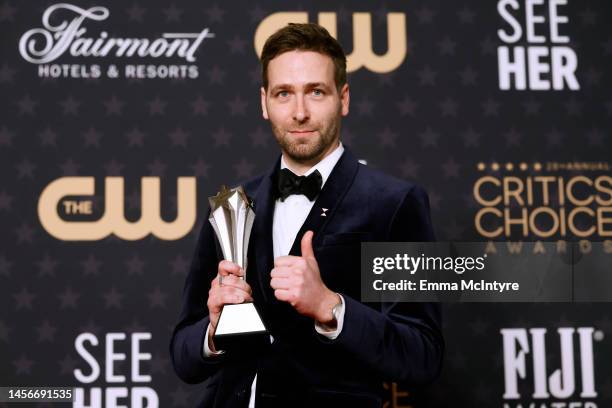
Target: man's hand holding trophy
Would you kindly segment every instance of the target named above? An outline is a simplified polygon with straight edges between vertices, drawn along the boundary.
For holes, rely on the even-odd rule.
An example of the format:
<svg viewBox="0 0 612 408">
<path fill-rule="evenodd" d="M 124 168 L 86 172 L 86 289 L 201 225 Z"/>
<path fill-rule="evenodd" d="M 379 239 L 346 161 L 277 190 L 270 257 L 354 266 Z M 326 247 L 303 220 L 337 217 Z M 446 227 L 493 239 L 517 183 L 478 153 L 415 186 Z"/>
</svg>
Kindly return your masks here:
<svg viewBox="0 0 612 408">
<path fill-rule="evenodd" d="M 215 196 L 209 198 L 211 210 L 209 220 L 214 230 L 223 254 L 224 260 L 219 263 L 217 277 L 212 281 L 207 304 L 208 308 L 211 327 L 207 341 L 211 350 L 225 350 L 244 347 L 245 343 L 252 343 L 267 336 L 267 330 L 253 302 L 252 291 L 246 279 L 248 245 L 255 215 L 251 201 L 246 195 L 242 186 L 230 190 L 223 186 Z"/>
</svg>

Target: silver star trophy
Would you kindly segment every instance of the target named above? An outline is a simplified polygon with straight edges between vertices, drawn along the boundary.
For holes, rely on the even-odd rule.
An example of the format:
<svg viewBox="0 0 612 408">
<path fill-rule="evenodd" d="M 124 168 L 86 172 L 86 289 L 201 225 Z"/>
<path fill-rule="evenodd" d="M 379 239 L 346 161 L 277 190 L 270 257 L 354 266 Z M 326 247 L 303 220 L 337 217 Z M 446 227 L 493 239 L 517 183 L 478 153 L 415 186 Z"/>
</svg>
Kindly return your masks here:
<svg viewBox="0 0 612 408">
<path fill-rule="evenodd" d="M 255 216 L 252 202 L 247 196 L 242 186 L 230 189 L 223 185 L 216 195 L 209 198 L 211 211 L 209 220 L 214 230 L 222 251 L 224 259 L 232 262 L 243 268 L 245 276 L 241 278 L 246 280 L 248 244 Z M 243 340 L 235 341 L 247 337 L 260 337 L 268 332 L 253 302 L 247 302 L 240 304 L 226 304 L 223 308 L 215 331 L 214 340 L 217 349 L 224 349 L 233 348 L 234 343 L 243 343 Z"/>
</svg>

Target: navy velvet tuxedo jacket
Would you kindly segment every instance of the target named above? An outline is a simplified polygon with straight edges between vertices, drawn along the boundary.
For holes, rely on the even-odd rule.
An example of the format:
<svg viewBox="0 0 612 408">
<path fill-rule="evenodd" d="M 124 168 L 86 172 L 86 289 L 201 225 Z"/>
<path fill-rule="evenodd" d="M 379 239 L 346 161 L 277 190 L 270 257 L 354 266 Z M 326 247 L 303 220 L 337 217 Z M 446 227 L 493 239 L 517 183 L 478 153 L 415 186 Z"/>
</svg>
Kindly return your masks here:
<svg viewBox="0 0 612 408">
<path fill-rule="evenodd" d="M 212 227 L 205 221 L 200 233 L 196 251 L 185 285 L 180 319 L 173 333 L 170 348 L 174 368 L 180 378 L 188 383 L 206 382 L 202 388 L 199 407 L 247 407 L 253 375 L 257 373 L 256 408 L 275 406 L 292 407 L 296 406 L 381 407 L 382 382 L 394 381 L 413 386 L 431 382 L 439 374 L 444 346 L 438 305 L 426 303 L 360 303 L 360 242 L 365 241 L 430 241 L 434 239 L 426 193 L 420 187 L 383 174 L 359 163 L 347 148 L 333 170 L 296 238 L 289 254 L 299 256 L 301 238 L 306 231 L 314 230 L 313 247 L 323 281 L 332 290 L 342 294 L 345 300 L 344 326 L 339 336 L 331 340 L 317 333 L 312 319 L 299 315 L 288 303 L 277 301 L 270 286 L 270 272 L 273 267 L 272 224 L 274 206 L 273 179 L 280 166 L 278 161 L 268 173 L 242 185 L 254 201 L 255 219 L 249 245 L 247 279 L 253 291 L 254 300 L 274 341 L 265 349 L 233 357 L 230 353 L 209 358 L 203 358 L 203 344 L 209 320 L 206 304 L 210 283 L 216 276 L 218 263 L 222 258 Z M 327 208 L 326 216 L 321 216 L 322 208 Z"/>
</svg>

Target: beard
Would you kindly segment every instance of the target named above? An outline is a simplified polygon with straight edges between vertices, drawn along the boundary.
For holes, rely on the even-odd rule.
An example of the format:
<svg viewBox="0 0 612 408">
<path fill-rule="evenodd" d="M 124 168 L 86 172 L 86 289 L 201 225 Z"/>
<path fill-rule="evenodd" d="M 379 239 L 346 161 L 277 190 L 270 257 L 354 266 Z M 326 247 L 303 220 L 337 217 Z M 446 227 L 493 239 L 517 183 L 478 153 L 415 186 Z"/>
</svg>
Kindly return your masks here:
<svg viewBox="0 0 612 408">
<path fill-rule="evenodd" d="M 319 127 L 310 135 L 302 137 L 291 135 L 289 131 L 276 125 L 271 123 L 272 130 L 281 148 L 286 155 L 293 160 L 300 163 L 318 161 L 338 139 L 340 123 L 339 118 L 331 121 L 327 126 Z M 305 128 L 311 129 L 312 125 Z"/>
</svg>

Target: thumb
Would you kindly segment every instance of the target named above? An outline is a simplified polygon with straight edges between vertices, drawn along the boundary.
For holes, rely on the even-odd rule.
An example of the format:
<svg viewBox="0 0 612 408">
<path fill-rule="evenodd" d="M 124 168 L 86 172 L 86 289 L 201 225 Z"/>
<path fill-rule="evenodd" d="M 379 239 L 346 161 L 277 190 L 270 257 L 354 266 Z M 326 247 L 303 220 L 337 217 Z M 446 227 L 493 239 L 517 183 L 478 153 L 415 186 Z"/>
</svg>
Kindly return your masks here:
<svg viewBox="0 0 612 408">
<path fill-rule="evenodd" d="M 315 258 L 314 253 L 312 245 L 312 241 L 314 233 L 311 231 L 307 231 L 304 235 L 301 241 L 301 256 L 305 258 Z"/>
</svg>

